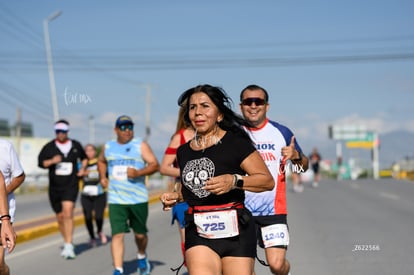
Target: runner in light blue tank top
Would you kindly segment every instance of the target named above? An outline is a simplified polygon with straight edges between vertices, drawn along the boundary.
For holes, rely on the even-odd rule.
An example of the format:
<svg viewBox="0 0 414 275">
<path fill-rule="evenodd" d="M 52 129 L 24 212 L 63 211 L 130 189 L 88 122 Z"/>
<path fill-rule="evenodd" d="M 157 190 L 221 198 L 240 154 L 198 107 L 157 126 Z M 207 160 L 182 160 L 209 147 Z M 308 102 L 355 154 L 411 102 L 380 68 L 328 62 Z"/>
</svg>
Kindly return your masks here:
<svg viewBox="0 0 414 275">
<path fill-rule="evenodd" d="M 137 247 L 137 270 L 139 275 L 149 275 L 151 271 L 151 266 L 146 253 L 146 249 L 148 242 L 147 229 L 148 207 L 148 193 L 145 182 L 147 176 L 151 175 L 158 171 L 159 167 L 159 163 L 150 146 L 147 142 L 138 137 L 134 137 L 134 124 L 131 118 L 126 115 L 122 115 L 116 119 L 114 130 L 117 136 L 116 140 L 112 140 L 107 142 L 102 149 L 98 158 L 98 169 L 101 183 L 104 188 L 108 188 L 108 199 L 109 219 L 111 227 L 112 237 L 112 241 L 111 250 L 114 269 L 112 274 L 117 275 L 123 275 L 124 235 L 132 229 L 135 237 L 135 243 Z"/>
<path fill-rule="evenodd" d="M 114 140 L 107 142 L 105 146 L 105 158 L 107 159 L 108 167 L 108 177 L 111 183 L 108 188 L 108 203 L 113 204 L 134 204 L 146 202 L 148 201 L 148 191 L 145 185 L 145 177 L 139 177 L 131 179 L 127 177 L 127 168 L 132 167 L 136 169 L 144 169 L 145 163 L 141 155 L 141 144 L 142 140 L 139 138 L 135 138 L 126 144 L 121 144 Z"/>
</svg>

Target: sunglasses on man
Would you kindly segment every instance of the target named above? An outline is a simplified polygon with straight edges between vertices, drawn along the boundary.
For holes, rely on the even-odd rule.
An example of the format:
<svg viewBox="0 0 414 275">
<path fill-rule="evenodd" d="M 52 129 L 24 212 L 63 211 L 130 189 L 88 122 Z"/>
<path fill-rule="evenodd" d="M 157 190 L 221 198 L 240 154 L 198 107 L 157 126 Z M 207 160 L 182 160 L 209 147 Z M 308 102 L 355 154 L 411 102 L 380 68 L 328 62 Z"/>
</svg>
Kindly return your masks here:
<svg viewBox="0 0 414 275">
<path fill-rule="evenodd" d="M 123 132 L 127 130 L 133 131 L 133 125 L 129 124 L 124 124 L 126 125 L 121 125 L 117 127 L 121 130 L 119 131 L 122 131 Z"/>
<path fill-rule="evenodd" d="M 256 106 L 261 106 L 266 104 L 266 101 L 264 99 L 260 98 L 253 97 L 255 98 L 247 98 L 243 99 L 241 103 L 246 106 L 251 106 L 254 102 Z"/>
<path fill-rule="evenodd" d="M 58 134 L 62 133 L 65 134 L 69 132 L 66 130 L 55 130 L 55 133 Z"/>
</svg>

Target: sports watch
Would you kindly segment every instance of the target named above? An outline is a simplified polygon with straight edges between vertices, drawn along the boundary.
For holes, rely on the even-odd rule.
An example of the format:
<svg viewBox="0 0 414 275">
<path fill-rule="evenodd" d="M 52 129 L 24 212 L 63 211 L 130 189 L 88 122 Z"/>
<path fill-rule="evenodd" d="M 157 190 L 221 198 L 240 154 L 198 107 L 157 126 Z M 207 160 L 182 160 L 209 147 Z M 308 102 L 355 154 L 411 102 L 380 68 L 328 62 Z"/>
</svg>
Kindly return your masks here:
<svg viewBox="0 0 414 275">
<path fill-rule="evenodd" d="M 244 181 L 242 176 L 238 174 L 234 174 L 233 177 L 234 175 L 234 188 L 242 189 L 244 184 Z"/>
</svg>

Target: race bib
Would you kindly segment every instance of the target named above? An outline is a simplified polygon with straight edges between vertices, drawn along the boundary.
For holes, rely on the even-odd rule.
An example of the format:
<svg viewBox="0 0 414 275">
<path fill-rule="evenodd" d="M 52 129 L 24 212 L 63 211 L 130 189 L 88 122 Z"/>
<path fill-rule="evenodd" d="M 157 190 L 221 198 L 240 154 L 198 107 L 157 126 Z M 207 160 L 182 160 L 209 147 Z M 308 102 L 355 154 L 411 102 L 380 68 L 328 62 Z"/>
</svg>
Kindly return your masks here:
<svg viewBox="0 0 414 275">
<path fill-rule="evenodd" d="M 128 166 L 123 166 L 117 165 L 119 166 L 114 166 L 112 170 L 112 175 L 114 179 L 119 181 L 123 181 L 127 180 L 127 170 Z"/>
<path fill-rule="evenodd" d="M 56 175 L 63 176 L 67 176 L 72 174 L 73 168 L 73 164 L 70 162 L 61 162 L 57 164 L 56 163 L 55 173 Z"/>
<path fill-rule="evenodd" d="M 85 185 L 83 189 L 82 193 L 89 196 L 97 196 L 99 191 L 98 190 L 98 186 L 96 185 Z"/>
<path fill-rule="evenodd" d="M 267 226 L 261 228 L 262 237 L 265 248 L 276 246 L 288 246 L 289 242 L 289 233 L 286 224 L 275 224 Z"/>
<path fill-rule="evenodd" d="M 239 235 L 238 223 L 237 212 L 234 208 L 230 210 L 222 211 L 203 212 L 201 213 L 194 213 L 194 221 L 197 227 L 197 231 L 200 236 L 205 238 L 212 239 L 226 238 L 235 236 Z"/>
<path fill-rule="evenodd" d="M 87 176 L 88 180 L 92 181 L 93 180 L 99 180 L 99 175 L 98 171 L 94 170 L 93 170 L 89 171 L 89 172 Z"/>
</svg>

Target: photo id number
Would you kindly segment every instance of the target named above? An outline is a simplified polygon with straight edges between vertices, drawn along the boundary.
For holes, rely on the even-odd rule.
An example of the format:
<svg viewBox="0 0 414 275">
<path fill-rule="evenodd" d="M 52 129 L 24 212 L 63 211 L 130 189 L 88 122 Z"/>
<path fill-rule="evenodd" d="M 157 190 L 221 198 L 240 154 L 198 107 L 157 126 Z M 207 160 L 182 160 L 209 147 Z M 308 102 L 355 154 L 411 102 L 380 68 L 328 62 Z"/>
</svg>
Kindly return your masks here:
<svg viewBox="0 0 414 275">
<path fill-rule="evenodd" d="M 374 244 L 355 244 L 352 251 L 354 252 L 359 251 L 380 251 L 380 246 L 378 244 L 372 245 Z"/>
</svg>

